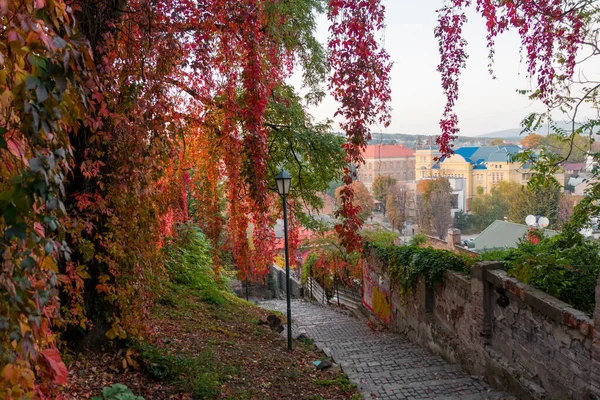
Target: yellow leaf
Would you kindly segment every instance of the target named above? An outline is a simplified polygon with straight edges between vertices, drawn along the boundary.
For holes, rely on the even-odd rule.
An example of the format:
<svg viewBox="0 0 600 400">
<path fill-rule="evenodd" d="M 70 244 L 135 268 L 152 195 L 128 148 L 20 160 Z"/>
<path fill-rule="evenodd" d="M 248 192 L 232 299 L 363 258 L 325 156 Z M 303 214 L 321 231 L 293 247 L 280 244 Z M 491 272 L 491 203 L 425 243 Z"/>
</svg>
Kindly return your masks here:
<svg viewBox="0 0 600 400">
<path fill-rule="evenodd" d="M 79 265 L 77 268 L 77 275 L 83 279 L 90 279 L 91 277 L 87 271 L 85 265 Z"/>
<path fill-rule="evenodd" d="M 43 270 L 49 270 L 58 273 L 58 269 L 53 257 L 51 256 L 44 256 L 41 263 L 40 264 L 40 268 Z"/>
<path fill-rule="evenodd" d="M 112 328 L 106 332 L 106 336 L 109 340 L 113 340 L 117 337 L 117 333 L 116 333 L 114 328 Z"/>
</svg>

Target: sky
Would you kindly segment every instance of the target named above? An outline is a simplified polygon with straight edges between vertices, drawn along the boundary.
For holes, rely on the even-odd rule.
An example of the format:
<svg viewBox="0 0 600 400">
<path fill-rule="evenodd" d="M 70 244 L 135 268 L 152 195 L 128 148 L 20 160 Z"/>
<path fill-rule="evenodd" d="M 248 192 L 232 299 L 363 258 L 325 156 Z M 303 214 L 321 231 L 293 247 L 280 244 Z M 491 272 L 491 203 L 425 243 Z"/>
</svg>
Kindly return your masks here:
<svg viewBox="0 0 600 400">
<path fill-rule="evenodd" d="M 436 10 L 442 6 L 443 0 L 382 0 L 386 8 L 386 24 L 385 35 L 381 35 L 382 41 L 394 64 L 391 74 L 392 108 L 392 120 L 389 127 L 377 126 L 372 127 L 373 135 L 380 133 L 401 133 L 439 135 L 439 120 L 446 102 L 440 84 L 440 75 L 436 70 L 439 60 L 438 43 L 433 33 L 437 22 Z M 459 119 L 460 135 L 471 136 L 508 129 L 519 128 L 521 120 L 530 113 L 544 111 L 543 105 L 517 93 L 517 89 L 532 89 L 530 80 L 527 76 L 527 66 L 520 61 L 520 39 L 516 33 L 510 32 L 504 34 L 497 39 L 494 69 L 495 81 L 488 72 L 488 51 L 485 38 L 486 30 L 484 21 L 472 11 L 468 14 L 469 20 L 464 29 L 464 36 L 468 43 L 466 50 L 469 55 L 467 66 L 460 77 L 460 92 L 456 110 Z M 328 96 L 318 107 L 309 107 L 309 112 L 317 120 L 331 119 L 337 107 L 336 102 Z M 326 44 L 328 23 L 325 16 L 320 16 L 317 37 L 322 43 Z M 300 86 L 300 78 L 298 73 L 290 80 L 296 87 Z M 337 120 L 332 129 L 339 130 Z"/>
</svg>

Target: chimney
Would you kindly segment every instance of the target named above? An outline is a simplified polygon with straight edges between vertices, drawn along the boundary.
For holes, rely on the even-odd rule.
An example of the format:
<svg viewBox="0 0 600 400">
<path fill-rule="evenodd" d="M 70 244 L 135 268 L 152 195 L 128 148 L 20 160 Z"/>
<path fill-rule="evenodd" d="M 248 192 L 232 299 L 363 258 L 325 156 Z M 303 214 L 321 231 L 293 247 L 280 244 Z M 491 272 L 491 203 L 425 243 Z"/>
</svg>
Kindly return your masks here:
<svg viewBox="0 0 600 400">
<path fill-rule="evenodd" d="M 447 242 L 449 247 L 452 248 L 459 247 L 461 243 L 461 232 L 459 229 L 451 228 L 449 229 L 448 230 L 448 237 Z"/>
</svg>

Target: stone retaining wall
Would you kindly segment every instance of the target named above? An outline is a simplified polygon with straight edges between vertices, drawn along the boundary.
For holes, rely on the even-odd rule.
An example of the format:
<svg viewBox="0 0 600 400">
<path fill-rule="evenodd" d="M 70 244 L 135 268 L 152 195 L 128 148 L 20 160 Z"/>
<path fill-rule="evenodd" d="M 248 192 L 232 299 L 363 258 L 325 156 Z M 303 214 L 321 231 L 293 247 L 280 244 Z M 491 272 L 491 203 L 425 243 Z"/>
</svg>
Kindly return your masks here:
<svg viewBox="0 0 600 400">
<path fill-rule="evenodd" d="M 378 306 L 389 304 L 389 310 L 377 310 L 379 315 L 389 315 L 389 325 L 393 331 L 403 332 L 412 340 L 451 361 L 460 364 L 473 375 L 484 375 L 492 385 L 499 389 L 510 391 L 521 399 L 587 399 L 599 394 L 600 382 L 600 338 L 591 318 L 561 301 L 507 276 L 498 263 L 477 263 L 469 276 L 447 271 L 443 283 L 429 290 L 422 281 L 413 292 L 401 296 L 399 288 L 391 283 L 382 265 L 366 262 L 364 268 L 374 286 L 373 291 L 364 290 L 363 304 L 372 304 L 377 301 Z M 387 294 L 387 299 L 368 298 L 369 293 Z M 600 311 L 596 311 L 596 324 L 600 318 Z M 600 288 L 596 296 L 600 297 Z"/>
</svg>

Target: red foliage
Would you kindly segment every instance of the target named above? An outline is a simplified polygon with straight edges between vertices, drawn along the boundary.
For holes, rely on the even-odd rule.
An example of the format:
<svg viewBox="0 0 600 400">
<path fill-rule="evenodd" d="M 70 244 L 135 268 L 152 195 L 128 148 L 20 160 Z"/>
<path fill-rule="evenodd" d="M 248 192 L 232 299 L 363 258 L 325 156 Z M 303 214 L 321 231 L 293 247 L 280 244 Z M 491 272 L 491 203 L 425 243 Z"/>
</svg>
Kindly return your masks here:
<svg viewBox="0 0 600 400">
<path fill-rule="evenodd" d="M 462 36 L 462 28 L 466 20 L 464 10 L 475 2 L 477 12 L 485 19 L 488 32 L 487 43 L 489 49 L 490 71 L 494 58 L 495 37 L 510 29 L 516 29 L 520 36 L 529 74 L 537 79 L 538 92 L 536 94 L 547 106 L 553 102 L 553 87 L 556 82 L 570 78 L 574 72 L 576 54 L 583 40 L 586 16 L 582 9 L 586 6 L 586 2 L 576 3 L 553 0 L 496 1 L 492 0 L 451 0 L 449 5 L 438 10 L 438 26 L 435 31 L 439 44 L 441 59 L 438 69 L 442 75 L 442 85 L 447 101 L 440 124 L 442 134 L 437 140 L 443 157 L 452 154 L 451 143 L 458 131 L 458 120 L 453 111 L 458 95 L 458 82 L 461 71 L 464 67 L 467 56 L 464 50 L 466 43 Z"/>
<path fill-rule="evenodd" d="M 55 383 L 60 384 L 67 384 L 67 369 L 64 363 L 61 358 L 60 354 L 58 350 L 54 348 L 41 351 L 40 353 L 48 367 L 48 369 Z"/>
<path fill-rule="evenodd" d="M 375 33 L 383 29 L 385 16 L 384 9 L 379 0 L 330 0 L 329 17 L 331 22 L 329 43 L 330 53 L 329 62 L 333 72 L 329 85 L 333 96 L 341 105 L 334 116 L 341 116 L 343 121 L 340 125 L 348 140 L 344 145 L 347 155 L 347 163 L 355 169 L 346 168 L 343 182 L 346 186 L 341 192 L 342 206 L 338 214 L 344 219 L 336 228 L 344 246 L 350 251 L 360 249 L 360 239 L 358 232 L 362 224 L 358 217 L 358 208 L 352 205 L 353 191 L 349 186 L 356 177 L 356 168 L 363 162 L 362 153 L 371 137 L 370 126 L 376 123 L 388 126 L 390 121 L 390 101 L 389 74 L 392 66 L 387 52 L 378 46 Z"/>
</svg>

